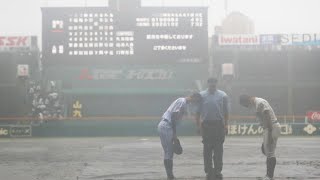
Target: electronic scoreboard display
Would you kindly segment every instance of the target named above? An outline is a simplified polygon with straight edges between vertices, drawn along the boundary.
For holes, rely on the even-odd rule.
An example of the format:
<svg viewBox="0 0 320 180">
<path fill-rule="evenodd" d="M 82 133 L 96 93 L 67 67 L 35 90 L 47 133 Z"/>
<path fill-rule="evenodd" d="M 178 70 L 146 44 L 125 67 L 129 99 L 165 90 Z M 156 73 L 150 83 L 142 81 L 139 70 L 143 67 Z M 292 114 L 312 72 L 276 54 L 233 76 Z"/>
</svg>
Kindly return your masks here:
<svg viewBox="0 0 320 180">
<path fill-rule="evenodd" d="M 112 62 L 141 63 L 204 63 L 208 58 L 208 38 L 207 15 L 207 8 L 201 7 L 143 7 L 125 11 L 119 11 L 106 7 L 80 7 L 72 8 L 61 7 L 57 8 L 42 8 L 43 21 L 42 28 L 42 43 L 43 56 L 46 62 L 56 64 L 69 62 L 73 64 L 81 63 L 104 62 L 108 63 Z"/>
</svg>

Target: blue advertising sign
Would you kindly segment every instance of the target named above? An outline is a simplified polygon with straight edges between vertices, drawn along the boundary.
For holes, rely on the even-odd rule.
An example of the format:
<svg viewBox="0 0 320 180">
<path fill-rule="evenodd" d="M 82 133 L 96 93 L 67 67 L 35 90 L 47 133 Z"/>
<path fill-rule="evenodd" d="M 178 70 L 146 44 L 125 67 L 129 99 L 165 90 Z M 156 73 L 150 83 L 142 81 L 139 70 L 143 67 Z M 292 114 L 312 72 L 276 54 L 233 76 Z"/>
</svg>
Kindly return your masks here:
<svg viewBox="0 0 320 180">
<path fill-rule="evenodd" d="M 279 45 L 280 43 L 280 35 L 270 34 L 264 34 L 260 35 L 260 44 L 263 45 Z"/>
</svg>

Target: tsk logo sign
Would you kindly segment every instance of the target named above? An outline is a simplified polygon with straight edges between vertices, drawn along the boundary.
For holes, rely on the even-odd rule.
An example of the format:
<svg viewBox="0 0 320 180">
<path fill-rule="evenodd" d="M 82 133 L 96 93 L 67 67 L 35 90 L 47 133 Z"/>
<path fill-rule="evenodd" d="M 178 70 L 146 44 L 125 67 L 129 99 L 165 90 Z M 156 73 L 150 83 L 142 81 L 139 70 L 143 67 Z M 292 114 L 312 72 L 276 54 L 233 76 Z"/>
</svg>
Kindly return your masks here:
<svg viewBox="0 0 320 180">
<path fill-rule="evenodd" d="M 320 45 L 320 34 L 283 34 L 285 35 L 281 35 L 281 45 Z"/>
<path fill-rule="evenodd" d="M 320 121 L 320 112 L 318 111 L 311 111 L 307 112 L 307 115 L 308 119 L 315 121 Z"/>
<path fill-rule="evenodd" d="M 30 47 L 31 45 L 31 37 L 25 36 L 18 37 L 14 36 L 10 37 L 2 36 L 0 36 L 0 48 L 3 47 Z"/>
<path fill-rule="evenodd" d="M 219 45 L 260 45 L 260 36 L 258 35 L 221 35 L 218 37 L 218 41 Z"/>
</svg>

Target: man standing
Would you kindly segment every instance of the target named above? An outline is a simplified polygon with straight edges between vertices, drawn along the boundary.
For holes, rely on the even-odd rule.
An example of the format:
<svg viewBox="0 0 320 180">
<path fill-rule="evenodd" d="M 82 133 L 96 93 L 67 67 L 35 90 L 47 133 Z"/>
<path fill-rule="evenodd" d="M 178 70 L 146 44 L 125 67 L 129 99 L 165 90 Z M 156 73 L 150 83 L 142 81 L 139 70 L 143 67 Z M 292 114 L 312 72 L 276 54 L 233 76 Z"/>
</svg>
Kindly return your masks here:
<svg viewBox="0 0 320 180">
<path fill-rule="evenodd" d="M 176 130 L 176 126 L 179 124 L 182 119 L 183 115 L 185 115 L 187 111 L 187 104 L 192 104 L 197 105 L 201 103 L 202 99 L 201 95 L 198 93 L 193 93 L 193 94 L 187 97 L 183 98 L 179 98 L 174 101 L 169 107 L 164 114 L 163 113 L 162 119 L 158 125 L 158 131 L 160 136 L 161 142 L 164 152 L 164 164 L 167 175 L 168 180 L 170 180 L 174 179 L 173 170 L 173 142 L 177 140 Z"/>
<path fill-rule="evenodd" d="M 264 130 L 263 133 L 263 139 L 262 150 L 263 154 L 267 157 L 266 163 L 267 169 L 267 173 L 265 179 L 266 180 L 272 180 L 274 176 L 274 171 L 276 164 L 275 150 L 276 148 L 278 137 L 280 136 L 281 130 L 280 125 L 274 112 L 272 108 L 266 100 L 261 98 L 249 96 L 247 95 L 241 95 L 239 99 L 241 105 L 248 108 L 255 108 L 256 112 L 257 119 L 259 120 Z"/>
<path fill-rule="evenodd" d="M 217 89 L 218 80 L 214 78 L 207 79 L 208 89 L 200 93 L 203 99 L 202 103 L 199 107 L 199 109 L 196 115 L 196 120 L 198 128 L 198 132 L 202 134 L 203 150 L 204 166 L 204 170 L 206 174 L 207 179 L 217 178 L 220 179 L 222 178 L 223 156 L 223 146 L 225 138 L 228 128 L 229 110 L 228 97 L 226 93 L 222 91 Z M 212 166 L 212 158 L 214 162 L 214 169 Z M 212 151 L 214 155 L 212 157 Z"/>
</svg>

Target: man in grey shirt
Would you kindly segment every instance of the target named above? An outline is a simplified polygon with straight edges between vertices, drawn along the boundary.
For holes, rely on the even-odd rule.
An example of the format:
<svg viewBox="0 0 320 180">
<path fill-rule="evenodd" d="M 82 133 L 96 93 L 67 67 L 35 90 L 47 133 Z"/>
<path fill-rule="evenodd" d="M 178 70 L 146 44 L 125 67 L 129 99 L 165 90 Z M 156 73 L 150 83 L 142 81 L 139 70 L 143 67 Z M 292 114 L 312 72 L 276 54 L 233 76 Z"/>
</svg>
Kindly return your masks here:
<svg viewBox="0 0 320 180">
<path fill-rule="evenodd" d="M 225 138 L 228 128 L 229 110 L 228 97 L 226 93 L 222 91 L 217 89 L 218 80 L 214 78 L 209 78 L 207 82 L 208 84 L 208 89 L 200 93 L 203 99 L 203 103 L 201 104 L 199 108 L 196 116 L 196 120 L 198 128 L 198 132 L 200 132 L 202 136 L 203 148 L 204 168 L 206 175 L 207 179 L 217 178 L 219 179 L 223 178 L 221 173 L 223 164 L 223 146 Z M 214 168 L 212 168 L 212 158 L 214 162 Z M 212 152 L 215 154 L 212 156 Z"/>
</svg>

